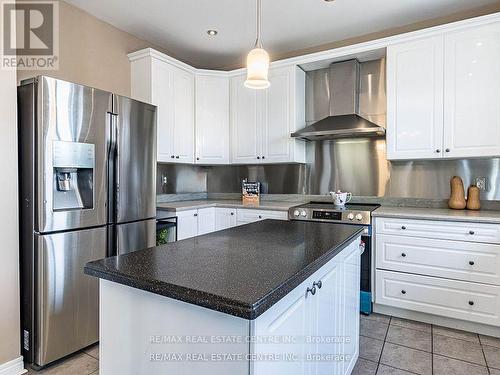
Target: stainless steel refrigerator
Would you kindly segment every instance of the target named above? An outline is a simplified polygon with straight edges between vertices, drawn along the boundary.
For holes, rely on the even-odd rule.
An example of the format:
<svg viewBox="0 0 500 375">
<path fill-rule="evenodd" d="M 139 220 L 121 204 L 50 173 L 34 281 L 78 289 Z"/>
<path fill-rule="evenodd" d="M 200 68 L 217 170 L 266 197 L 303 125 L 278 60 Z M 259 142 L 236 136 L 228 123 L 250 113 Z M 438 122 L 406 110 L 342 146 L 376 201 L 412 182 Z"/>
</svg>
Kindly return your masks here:
<svg viewBox="0 0 500 375">
<path fill-rule="evenodd" d="M 108 256 L 137 250 L 155 245 L 156 187 L 156 107 L 104 91 L 43 76 L 22 83 L 18 88 L 20 214 L 22 326 L 23 355 L 34 367 L 43 366 L 98 341 L 98 280 L 83 274 L 83 268 L 87 262 Z"/>
</svg>

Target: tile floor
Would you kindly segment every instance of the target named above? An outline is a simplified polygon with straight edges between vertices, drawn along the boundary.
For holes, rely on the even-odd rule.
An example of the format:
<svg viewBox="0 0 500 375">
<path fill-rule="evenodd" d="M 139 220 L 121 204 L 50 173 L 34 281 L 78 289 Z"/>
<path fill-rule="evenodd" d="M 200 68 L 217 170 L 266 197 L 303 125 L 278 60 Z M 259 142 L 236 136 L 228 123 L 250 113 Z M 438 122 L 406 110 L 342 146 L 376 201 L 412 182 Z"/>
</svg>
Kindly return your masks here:
<svg viewBox="0 0 500 375">
<path fill-rule="evenodd" d="M 408 320 L 376 314 L 366 317 L 361 315 L 360 324 L 360 357 L 352 375 L 410 375 L 414 374 L 431 375 L 500 375 L 500 339 Z M 99 353 L 98 344 L 39 372 L 31 370 L 27 374 L 36 375 L 98 375 Z"/>
<path fill-rule="evenodd" d="M 432 375 L 500 375 L 500 339 L 423 323 L 376 314 L 366 317 L 362 315 L 360 323 L 360 357 L 352 375 L 409 375 L 413 374 Z"/>
<path fill-rule="evenodd" d="M 32 369 L 28 369 L 28 375 L 99 375 L 99 348 L 97 344 L 82 351 L 40 371 L 36 371 Z"/>
</svg>

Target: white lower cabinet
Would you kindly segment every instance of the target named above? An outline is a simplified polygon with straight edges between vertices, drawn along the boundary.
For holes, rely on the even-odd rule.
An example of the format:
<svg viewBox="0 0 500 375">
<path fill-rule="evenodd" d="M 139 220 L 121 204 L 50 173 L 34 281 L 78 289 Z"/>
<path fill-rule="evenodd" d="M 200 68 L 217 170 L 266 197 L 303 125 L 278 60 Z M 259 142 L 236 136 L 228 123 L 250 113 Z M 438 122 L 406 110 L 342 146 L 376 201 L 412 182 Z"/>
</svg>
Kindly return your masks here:
<svg viewBox="0 0 500 375">
<path fill-rule="evenodd" d="M 211 207 L 207 208 L 203 208 L 192 210 L 181 211 L 177 213 L 177 234 L 178 240 L 189 238 L 215 231 L 215 207 Z"/>
<path fill-rule="evenodd" d="M 255 209 L 242 209 L 218 207 L 207 207 L 198 209 L 182 211 L 177 212 L 178 221 L 177 226 L 178 240 L 180 240 L 221 230 L 266 219 L 271 219 L 288 220 L 288 213 L 284 211 L 261 210 Z"/>
<path fill-rule="evenodd" d="M 271 354 L 284 360 L 270 361 L 257 361 L 252 364 L 250 374 L 296 375 L 311 374 L 350 374 L 358 357 L 359 351 L 359 295 L 360 265 L 359 238 L 253 322 L 251 332 L 257 342 L 250 347 L 252 356 L 257 357 Z M 263 338 L 277 338 L 271 342 L 261 342 L 257 340 Z M 314 288 L 314 294 L 310 291 Z"/>
<path fill-rule="evenodd" d="M 215 210 L 215 230 L 220 230 L 227 229 L 233 227 L 237 225 L 237 218 L 236 209 L 231 208 L 227 208 L 217 207 Z"/>
<path fill-rule="evenodd" d="M 376 287 L 375 300 L 376 304 L 383 305 L 483 324 L 499 326 L 500 322 L 500 248 L 499 241 L 500 225 L 468 222 L 438 221 L 410 219 L 377 218 L 375 222 L 375 231 Z"/>
</svg>

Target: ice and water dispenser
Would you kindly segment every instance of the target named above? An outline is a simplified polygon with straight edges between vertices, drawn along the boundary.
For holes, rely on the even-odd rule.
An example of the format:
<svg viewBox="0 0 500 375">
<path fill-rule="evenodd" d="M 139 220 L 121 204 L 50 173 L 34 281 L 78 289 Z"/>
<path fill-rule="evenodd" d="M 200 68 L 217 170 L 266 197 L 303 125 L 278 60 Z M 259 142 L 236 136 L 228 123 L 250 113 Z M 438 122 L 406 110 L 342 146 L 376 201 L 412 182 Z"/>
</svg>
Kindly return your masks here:
<svg viewBox="0 0 500 375">
<path fill-rule="evenodd" d="M 61 141 L 53 141 L 53 210 L 93 209 L 94 203 L 94 179 L 95 157 L 95 144 L 85 143 Z"/>
</svg>

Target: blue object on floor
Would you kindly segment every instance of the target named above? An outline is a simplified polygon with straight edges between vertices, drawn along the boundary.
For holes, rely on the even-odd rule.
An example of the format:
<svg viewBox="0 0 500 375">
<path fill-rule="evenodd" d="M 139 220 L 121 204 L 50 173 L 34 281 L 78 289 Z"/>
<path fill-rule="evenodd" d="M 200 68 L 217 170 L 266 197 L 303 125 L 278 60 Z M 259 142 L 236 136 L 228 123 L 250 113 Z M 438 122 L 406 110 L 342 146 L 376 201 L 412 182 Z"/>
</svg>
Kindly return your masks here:
<svg viewBox="0 0 500 375">
<path fill-rule="evenodd" d="M 360 312 L 364 314 L 368 315 L 372 313 L 372 296 L 370 292 L 361 291 L 360 294 Z"/>
</svg>

